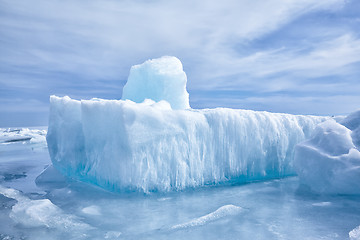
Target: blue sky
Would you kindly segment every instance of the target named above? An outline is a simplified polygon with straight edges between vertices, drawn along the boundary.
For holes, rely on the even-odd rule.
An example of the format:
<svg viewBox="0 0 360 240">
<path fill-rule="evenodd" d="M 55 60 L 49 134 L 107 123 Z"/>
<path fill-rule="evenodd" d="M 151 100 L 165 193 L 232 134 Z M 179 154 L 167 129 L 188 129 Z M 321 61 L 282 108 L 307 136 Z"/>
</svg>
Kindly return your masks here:
<svg viewBox="0 0 360 240">
<path fill-rule="evenodd" d="M 253 0 L 194 1 L 182 0 L 169 1 L 157 0 L 145 1 L 73 0 L 36 0 L 32 1 L 0 0 L 0 127 L 46 125 L 48 120 L 49 96 L 53 94 L 85 99 L 96 97 L 110 99 L 120 99 L 131 66 L 152 58 L 173 54 L 181 60 L 188 77 L 188 90 L 190 94 L 190 104 L 193 108 L 220 107 L 240 108 L 297 114 L 335 115 L 348 113 L 360 108 L 360 0 L 269 0 L 265 1 Z"/>
</svg>

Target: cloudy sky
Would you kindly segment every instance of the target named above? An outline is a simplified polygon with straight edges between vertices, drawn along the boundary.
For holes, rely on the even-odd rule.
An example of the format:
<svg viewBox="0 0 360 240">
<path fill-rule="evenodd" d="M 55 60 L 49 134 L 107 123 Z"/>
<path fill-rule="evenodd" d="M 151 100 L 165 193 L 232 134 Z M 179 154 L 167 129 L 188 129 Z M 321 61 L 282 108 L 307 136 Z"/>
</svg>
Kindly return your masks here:
<svg viewBox="0 0 360 240">
<path fill-rule="evenodd" d="M 188 77 L 188 90 L 190 94 L 190 103 L 193 108 L 218 107 L 240 108 L 299 114 L 331 115 L 344 114 L 360 108 L 360 1 L 356 0 L 215 0 L 199 1 L 177 0 L 172 1 L 158 0 L 88 0 L 36 0 L 30 1 L 0 0 L 0 127 L 46 125 L 48 120 L 49 96 L 53 94 L 81 99 L 93 98 L 120 99 L 131 66 L 152 58 L 173 54 L 181 60 Z"/>
</svg>

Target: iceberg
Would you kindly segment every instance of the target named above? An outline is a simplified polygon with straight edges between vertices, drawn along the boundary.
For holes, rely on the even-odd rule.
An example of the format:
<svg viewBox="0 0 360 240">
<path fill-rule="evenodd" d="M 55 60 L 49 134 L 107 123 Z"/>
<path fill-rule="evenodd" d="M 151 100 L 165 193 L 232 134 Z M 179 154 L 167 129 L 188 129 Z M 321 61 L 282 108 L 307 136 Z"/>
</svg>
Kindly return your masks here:
<svg viewBox="0 0 360 240">
<path fill-rule="evenodd" d="M 76 100 L 66 97 L 50 96 L 50 113 L 47 140 L 50 156 L 54 167 L 65 175 L 75 179 L 95 184 L 110 191 L 169 191 L 214 184 L 233 183 L 243 183 L 252 181 L 279 178 L 296 174 L 293 164 L 295 146 L 310 136 L 317 124 L 328 119 L 327 117 L 307 116 L 222 108 L 210 109 L 189 109 L 187 93 L 183 88 L 184 78 L 180 61 L 167 57 L 159 60 L 152 60 L 132 68 L 128 83 L 125 87 L 123 100 L 104 100 L 100 99 Z M 136 88 L 130 91 L 131 82 L 137 82 L 140 96 L 145 90 L 140 87 L 144 81 L 157 81 L 162 66 L 166 74 L 160 76 L 161 88 L 180 86 L 181 92 L 174 91 L 173 99 L 157 93 L 155 99 L 146 99 L 152 95 L 145 95 L 141 98 L 134 99 Z M 151 94 L 156 92 L 160 85 L 155 84 L 147 88 Z M 176 99 L 176 93 L 183 100 Z M 148 75 L 149 79 L 143 80 Z"/>
<path fill-rule="evenodd" d="M 67 97 L 63 98 L 52 96 L 50 100 L 51 104 L 49 127 L 47 137 L 49 152 L 54 166 L 64 174 L 73 178 L 96 184 L 110 190 L 118 190 L 166 191 L 226 182 L 244 182 L 295 175 L 292 162 L 295 145 L 309 137 L 316 125 L 327 118 L 322 117 L 302 116 L 245 110 L 236 110 L 223 108 L 195 110 L 172 110 L 167 103 L 146 101 L 139 104 L 126 100 L 74 100 Z"/>
<path fill-rule="evenodd" d="M 296 170 L 300 178 L 301 183 L 308 186 L 312 190 L 316 192 L 330 194 L 360 194 L 360 163 L 360 154 L 359 150 L 360 144 L 360 110 L 351 114 L 338 122 L 331 120 L 326 121 L 318 125 L 310 139 L 296 146 L 295 157 L 294 161 Z"/>
</svg>

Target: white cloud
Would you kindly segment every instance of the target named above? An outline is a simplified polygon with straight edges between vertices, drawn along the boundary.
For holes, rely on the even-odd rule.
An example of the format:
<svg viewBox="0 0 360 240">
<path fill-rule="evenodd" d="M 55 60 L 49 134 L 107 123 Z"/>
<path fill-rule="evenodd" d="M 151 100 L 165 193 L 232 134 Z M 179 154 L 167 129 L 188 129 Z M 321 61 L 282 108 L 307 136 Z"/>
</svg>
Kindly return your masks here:
<svg viewBox="0 0 360 240">
<path fill-rule="evenodd" d="M 271 69 L 259 73 L 265 75 L 287 71 L 291 71 L 304 76 L 311 77 L 334 75 L 342 74 L 345 66 L 355 63 L 360 62 L 360 40 L 348 34 L 331 40 L 318 43 L 315 49 L 305 54 L 298 54 L 295 52 L 289 54 L 285 53 L 284 56 L 272 56 L 272 58 L 280 59 L 282 64 L 278 64 Z"/>
<path fill-rule="evenodd" d="M 186 61 L 205 61 L 205 64 L 212 64 L 206 58 L 218 58 L 219 54 L 231 55 L 233 44 L 259 37 L 274 30 L 305 13 L 321 9 L 337 8 L 344 0 L 334 0 L 319 2 L 315 0 L 289 1 L 272 0 L 266 1 L 253 0 L 239 1 L 234 0 L 197 2 L 189 1 L 153 1 L 149 2 L 139 1 L 89 1 L 85 4 L 81 1 L 39 1 L 3 1 L 1 5 L 4 13 L 0 15 L 2 33 L 8 40 L 7 44 L 3 44 L 5 56 L 1 59 L 2 63 L 18 66 L 40 67 L 47 70 L 74 72 L 105 78 L 118 75 L 120 71 L 127 71 L 131 65 L 150 57 L 168 54 L 178 55 Z M 122 70 L 120 64 L 126 65 Z"/>
<path fill-rule="evenodd" d="M 304 46 L 300 46 L 289 49 L 285 48 L 256 52 L 244 57 L 236 57 L 223 55 L 221 61 L 219 61 L 218 68 L 208 71 L 201 69 L 202 72 L 207 73 L 205 78 L 211 78 L 216 79 L 210 84 L 203 86 L 209 88 L 235 89 L 244 88 L 263 91 L 294 90 L 299 91 L 299 85 L 304 86 L 304 81 L 314 78 L 338 76 L 339 78 L 352 72 L 351 67 L 356 73 L 357 69 L 351 65 L 360 63 L 360 39 L 348 34 L 328 40 L 324 40 L 313 45 L 311 50 L 301 51 Z M 329 85 L 335 85 L 329 82 L 323 84 L 324 88 Z M 343 85 L 344 83 L 340 81 L 336 85 Z M 200 85 L 197 87 L 204 87 Z M 313 88 L 317 90 L 320 88 Z"/>
<path fill-rule="evenodd" d="M 67 1 L 59 0 L 49 1 L 45 0 L 25 1 L 0 0 L 0 85 L 15 92 L 13 99 L 19 98 L 24 88 L 28 90 L 24 98 L 42 99 L 58 90 L 65 91 L 67 87 L 71 93 L 90 98 L 99 92 L 113 88 L 115 82 L 126 79 L 131 65 L 137 64 L 147 59 L 167 55 L 175 55 L 181 59 L 189 79 L 188 86 L 189 90 L 243 90 L 251 92 L 256 96 L 267 94 L 258 99 L 239 96 L 238 99 L 224 97 L 212 101 L 210 97 L 190 97 L 193 101 L 209 107 L 221 103 L 225 106 L 234 107 L 255 108 L 259 105 L 284 112 L 284 109 L 293 112 L 302 110 L 308 113 L 305 106 L 311 107 L 311 101 L 325 104 L 314 104 L 319 113 L 330 109 L 326 104 L 335 104 L 340 110 L 340 103 L 353 107 L 358 99 L 354 97 L 346 98 L 345 95 L 354 96 L 354 92 L 360 90 L 359 84 L 354 84 L 359 74 L 357 67 L 360 61 L 360 36 L 350 28 L 340 24 L 335 26 L 308 21 L 298 29 L 292 29 L 297 35 L 293 45 L 260 46 L 254 47 L 253 43 L 260 39 L 267 40 L 269 35 L 276 34 L 277 39 L 283 40 L 282 30 L 294 22 L 307 19 L 310 15 L 320 13 L 332 13 L 340 11 L 349 0 L 329 0 L 325 1 L 311 0 L 249 0 L 169 1 L 161 0 L 147 1 L 113 0 Z M 296 96 L 287 95 L 278 101 L 273 96 L 280 91 L 293 91 Z M 338 77 L 338 81 L 320 81 L 316 78 Z M 41 108 L 37 102 L 30 102 L 28 107 Z M 5 109 L 4 105 L 10 102 L 0 102 L 0 109 Z M 328 96 L 335 95 L 339 102 Z M 325 96 L 320 100 L 319 92 Z M 19 112 L 25 108 L 19 107 Z M 282 104 L 286 100 L 289 104 Z"/>
</svg>

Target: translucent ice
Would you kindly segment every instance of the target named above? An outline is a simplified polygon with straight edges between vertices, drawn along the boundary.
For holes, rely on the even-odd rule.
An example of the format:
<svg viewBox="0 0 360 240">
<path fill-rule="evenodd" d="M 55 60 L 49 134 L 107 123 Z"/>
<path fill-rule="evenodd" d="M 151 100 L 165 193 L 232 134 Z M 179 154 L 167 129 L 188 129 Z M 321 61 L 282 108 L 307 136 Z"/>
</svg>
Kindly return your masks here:
<svg viewBox="0 0 360 240">
<path fill-rule="evenodd" d="M 139 104 L 131 101 L 94 99 L 80 101 L 52 96 L 51 103 L 49 128 L 47 138 L 50 155 L 54 166 L 64 174 L 73 178 L 93 183 L 110 190 L 121 191 L 125 190 L 158 191 L 178 190 L 191 187 L 230 182 L 245 182 L 262 179 L 278 178 L 295 174 L 292 161 L 295 145 L 309 137 L 316 124 L 328 118 L 309 116 L 301 116 L 220 108 L 197 110 L 172 110 L 166 102 L 145 101 Z"/>
<path fill-rule="evenodd" d="M 360 163 L 359 141 L 360 125 L 360 110 L 353 113 L 338 123 L 333 120 L 327 121 L 318 125 L 314 132 L 312 138 L 300 144 L 296 147 L 295 162 L 296 170 L 302 183 L 307 185 L 313 190 L 317 192 L 343 194 L 360 194 Z"/>
<path fill-rule="evenodd" d="M 325 117 L 301 116 L 219 108 L 213 109 L 194 110 L 189 108 L 189 96 L 186 90 L 187 80 L 180 61 L 174 57 L 161 57 L 132 67 L 128 81 L 123 90 L 123 100 L 105 100 L 97 99 L 76 101 L 66 97 L 60 98 L 55 96 L 51 96 L 50 118 L 47 139 L 50 155 L 54 166 L 64 174 L 73 178 L 93 183 L 110 190 L 121 191 L 125 190 L 158 191 L 177 190 L 192 187 L 229 182 L 245 182 L 262 179 L 278 178 L 295 174 L 292 163 L 294 146 L 308 137 L 316 125 L 326 119 Z"/>
<path fill-rule="evenodd" d="M 185 109 L 189 108 L 189 95 L 186 89 L 187 78 L 182 66 L 180 60 L 175 57 L 166 56 L 161 58 L 149 60 L 140 65 L 136 65 L 131 68 L 127 83 L 124 87 L 123 92 L 122 99 L 128 99 L 138 103 L 142 102 L 146 99 L 151 99 L 157 102 L 164 100 L 170 103 L 171 107 L 174 109 Z"/>
</svg>

